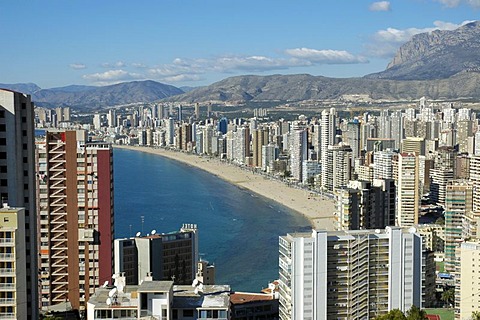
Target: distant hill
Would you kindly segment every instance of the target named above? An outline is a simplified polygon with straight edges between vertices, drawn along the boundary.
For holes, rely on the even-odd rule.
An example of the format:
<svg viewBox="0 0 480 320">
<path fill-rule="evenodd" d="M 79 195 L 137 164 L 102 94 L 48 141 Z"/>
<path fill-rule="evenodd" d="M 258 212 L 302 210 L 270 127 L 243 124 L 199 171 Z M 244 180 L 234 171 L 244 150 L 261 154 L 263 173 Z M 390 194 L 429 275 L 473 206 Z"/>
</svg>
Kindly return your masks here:
<svg viewBox="0 0 480 320">
<path fill-rule="evenodd" d="M 93 110 L 115 105 L 142 102 L 152 102 L 167 97 L 184 93 L 180 88 L 148 80 L 146 81 L 135 81 L 100 87 L 84 86 L 71 86 L 49 89 L 42 89 L 32 94 L 32 99 L 36 105 L 49 107 L 63 105 L 71 106 L 78 109 Z"/>
<path fill-rule="evenodd" d="M 6 84 L 0 83 L 0 88 L 7 89 L 28 94 L 32 94 L 41 89 L 40 87 L 33 83 L 24 83 L 10 84 Z"/>
<path fill-rule="evenodd" d="M 428 33 L 423 33 L 415 35 L 411 40 L 400 47 L 392 61 L 388 65 L 385 71 L 365 76 L 368 78 L 389 79 L 396 80 L 424 80 L 445 79 L 461 72 L 476 71 L 480 71 L 480 21 L 470 23 L 451 31 L 443 30 L 438 30 Z"/>
<path fill-rule="evenodd" d="M 168 101 L 191 103 L 215 101 L 219 102 L 230 101 L 242 102 L 253 101 L 292 101 L 338 99 L 345 95 L 368 95 L 371 99 L 404 100 L 417 99 L 423 96 L 433 99 L 480 98 L 480 74 L 476 72 L 464 72 L 448 79 L 424 81 L 417 80 L 403 81 L 380 79 L 356 78 L 330 78 L 318 76 L 305 75 L 240 76 L 228 78 L 208 86 L 193 90 L 184 94 L 167 98 Z"/>
</svg>

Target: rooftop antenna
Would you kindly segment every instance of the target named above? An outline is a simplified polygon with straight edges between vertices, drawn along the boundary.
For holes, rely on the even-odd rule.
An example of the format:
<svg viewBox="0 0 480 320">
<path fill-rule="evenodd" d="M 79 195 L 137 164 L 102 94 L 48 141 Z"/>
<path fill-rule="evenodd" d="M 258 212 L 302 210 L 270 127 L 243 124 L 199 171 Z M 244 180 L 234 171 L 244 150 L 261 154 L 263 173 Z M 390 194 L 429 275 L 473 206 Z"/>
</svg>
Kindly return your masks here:
<svg viewBox="0 0 480 320">
<path fill-rule="evenodd" d="M 144 232 L 144 217 L 142 214 L 141 218 L 142 230 L 142 235 Z"/>
<path fill-rule="evenodd" d="M 141 232 L 137 232 L 136 235 L 136 237 L 140 237 L 141 236 Z"/>
<path fill-rule="evenodd" d="M 110 281 L 105 281 L 102 287 L 104 288 L 108 286 L 109 282 Z"/>
<path fill-rule="evenodd" d="M 155 235 L 156 234 L 156 230 L 154 228 L 151 232 L 151 235 Z"/>
<path fill-rule="evenodd" d="M 109 307 L 112 303 L 112 300 L 110 297 L 106 299 L 106 303 Z"/>
</svg>

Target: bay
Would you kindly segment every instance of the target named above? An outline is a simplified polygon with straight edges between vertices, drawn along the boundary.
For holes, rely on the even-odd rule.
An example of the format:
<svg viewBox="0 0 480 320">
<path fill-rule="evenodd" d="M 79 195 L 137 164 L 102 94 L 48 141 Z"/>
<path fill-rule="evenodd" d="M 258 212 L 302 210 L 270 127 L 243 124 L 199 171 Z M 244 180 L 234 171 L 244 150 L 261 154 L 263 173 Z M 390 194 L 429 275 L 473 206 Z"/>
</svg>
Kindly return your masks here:
<svg viewBox="0 0 480 320">
<path fill-rule="evenodd" d="M 216 265 L 216 284 L 229 284 L 233 290 L 257 292 L 267 286 L 268 282 L 278 278 L 278 237 L 290 232 L 310 230 L 309 221 L 301 215 L 268 199 L 228 183 L 209 173 L 158 155 L 123 149 L 114 149 L 114 180 L 115 238 L 130 237 L 143 230 L 143 236 L 154 229 L 159 233 L 174 231 L 179 229 L 184 222 L 197 224 L 199 231 L 199 249 L 201 258 Z"/>
</svg>

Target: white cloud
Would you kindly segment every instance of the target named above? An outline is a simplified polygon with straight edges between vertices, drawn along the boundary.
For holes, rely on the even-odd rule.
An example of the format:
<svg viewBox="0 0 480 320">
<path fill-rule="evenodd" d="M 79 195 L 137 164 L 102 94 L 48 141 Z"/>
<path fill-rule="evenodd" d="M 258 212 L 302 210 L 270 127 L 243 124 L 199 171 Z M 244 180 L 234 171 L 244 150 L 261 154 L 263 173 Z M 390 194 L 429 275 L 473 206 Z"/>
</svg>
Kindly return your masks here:
<svg viewBox="0 0 480 320">
<path fill-rule="evenodd" d="M 159 80 L 167 82 L 182 82 L 193 81 L 197 81 L 201 80 L 201 77 L 197 75 L 194 75 L 182 74 L 180 75 L 170 76 L 159 79 Z"/>
<path fill-rule="evenodd" d="M 386 58 L 393 57 L 400 46 L 410 40 L 415 35 L 420 33 L 431 32 L 435 30 L 453 30 L 472 21 L 465 21 L 459 24 L 441 21 L 435 21 L 433 27 L 423 28 L 411 28 L 403 29 L 389 28 L 377 31 L 373 36 L 370 42 L 366 46 L 366 51 L 369 56 L 383 57 Z"/>
<path fill-rule="evenodd" d="M 105 68 L 124 68 L 126 66 L 125 62 L 121 61 L 116 61 L 118 62 L 111 63 L 107 62 L 102 64 L 101 66 Z"/>
<path fill-rule="evenodd" d="M 71 68 L 77 70 L 86 69 L 86 65 L 81 63 L 73 63 L 68 66 Z"/>
<path fill-rule="evenodd" d="M 121 70 L 110 70 L 105 72 L 83 75 L 83 78 L 92 82 L 103 85 L 108 84 L 118 83 L 119 82 L 144 78 L 144 76 L 140 74 L 135 73 L 131 73 L 120 69 Z"/>
<path fill-rule="evenodd" d="M 128 67 L 135 68 L 141 68 L 145 70 L 143 74 L 133 73 L 128 71 L 127 67 L 123 68 L 119 69 L 112 67 L 109 71 L 84 75 L 83 78 L 97 84 L 114 83 L 136 79 L 145 79 L 147 78 L 165 82 L 175 82 L 198 81 L 202 79 L 202 75 L 209 73 L 222 73 L 227 74 L 239 72 L 266 72 L 285 69 L 323 64 L 341 64 L 368 63 L 367 58 L 356 56 L 346 51 L 326 50 L 320 50 L 304 48 L 286 49 L 283 56 L 277 57 L 270 57 L 262 55 L 228 55 L 206 58 L 192 59 L 176 58 L 170 63 L 150 67 L 141 63 L 130 63 Z M 118 63 L 114 66 L 119 66 L 122 64 Z"/>
<path fill-rule="evenodd" d="M 322 64 L 347 64 L 364 63 L 368 63 L 368 60 L 365 58 L 360 56 L 356 56 L 346 51 L 342 50 L 319 50 L 307 48 L 296 48 L 294 49 L 289 49 L 285 50 L 285 53 L 290 56 L 307 61 L 311 63 Z"/>
<path fill-rule="evenodd" d="M 136 68 L 140 68 L 144 69 L 142 68 L 147 68 L 147 65 L 146 65 L 142 63 L 132 63 L 131 66 Z"/>
<path fill-rule="evenodd" d="M 463 3 L 475 8 L 480 8 L 480 0 L 433 0 L 440 3 L 444 5 L 445 7 L 452 8 L 456 7 Z"/>
<path fill-rule="evenodd" d="M 380 2 L 375 2 L 370 5 L 369 8 L 370 11 L 390 11 L 391 9 L 391 5 L 389 1 L 378 1 Z"/>
</svg>

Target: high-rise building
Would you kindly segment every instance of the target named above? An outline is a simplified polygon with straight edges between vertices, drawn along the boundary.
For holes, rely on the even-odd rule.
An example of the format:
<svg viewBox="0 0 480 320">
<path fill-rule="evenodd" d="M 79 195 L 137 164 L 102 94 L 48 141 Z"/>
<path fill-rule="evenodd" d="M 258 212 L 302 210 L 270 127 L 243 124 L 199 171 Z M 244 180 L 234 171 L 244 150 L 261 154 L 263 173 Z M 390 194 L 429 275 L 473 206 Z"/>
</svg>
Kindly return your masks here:
<svg viewBox="0 0 480 320">
<path fill-rule="evenodd" d="M 464 181 L 451 181 L 446 185 L 445 208 L 445 258 L 445 270 L 449 272 L 454 272 L 456 261 L 455 251 L 462 237 L 462 226 L 463 220 L 467 213 L 473 209 L 473 189 L 471 183 Z"/>
<path fill-rule="evenodd" d="M 431 179 L 430 188 L 430 200 L 434 203 L 444 205 L 445 199 L 446 186 L 448 182 L 454 179 L 455 167 L 455 159 L 457 153 L 453 147 L 444 146 L 438 148 L 434 156 L 434 168 L 430 172 Z"/>
<path fill-rule="evenodd" d="M 184 224 L 179 231 L 171 232 L 164 234 L 157 234 L 153 231 L 150 235 L 123 239 L 115 239 L 114 243 L 115 257 L 115 274 L 124 273 L 126 280 L 126 284 L 137 284 L 148 275 L 154 280 L 171 280 L 178 284 L 191 284 L 196 275 L 199 258 L 198 247 L 198 230 L 196 224 Z"/>
<path fill-rule="evenodd" d="M 252 130 L 252 165 L 255 167 L 261 167 L 262 165 L 262 147 L 268 144 L 268 130 L 264 128 L 261 127 L 254 130 Z"/>
<path fill-rule="evenodd" d="M 420 200 L 419 162 L 417 154 L 407 153 L 398 153 L 398 159 L 396 171 L 397 175 L 396 183 L 397 201 L 396 224 L 403 227 L 418 224 Z"/>
<path fill-rule="evenodd" d="M 347 187 L 337 189 L 335 193 L 337 198 L 335 217 L 337 223 L 336 230 L 382 229 L 388 226 L 394 225 L 395 202 L 394 197 L 395 190 L 393 180 L 375 180 L 375 184 L 368 181 L 350 181 Z"/>
<path fill-rule="evenodd" d="M 349 145 L 341 143 L 338 145 L 330 145 L 327 150 L 326 156 L 326 162 L 322 162 L 322 188 L 328 191 L 333 191 L 338 188 L 345 187 L 351 178 L 352 165 L 351 164 L 352 150 Z"/>
<path fill-rule="evenodd" d="M 349 144 L 352 149 L 352 160 L 354 160 L 360 158 L 362 149 L 361 150 L 360 129 L 360 122 L 356 119 L 353 121 L 348 123 L 347 126 L 346 138 L 346 143 Z"/>
<path fill-rule="evenodd" d="M 0 89 L 0 195 L 2 202 L 17 208 L 25 208 L 25 222 L 24 229 L 26 261 L 25 289 L 27 296 L 27 316 L 31 319 L 38 319 L 38 261 L 36 204 L 35 171 L 34 121 L 34 108 L 30 96 L 8 90 Z"/>
<path fill-rule="evenodd" d="M 455 319 L 472 319 L 472 312 L 480 312 L 480 280 L 479 276 L 480 272 L 480 243 L 471 241 L 470 241 L 459 244 L 458 252 L 458 262 L 455 278 L 456 283 L 455 290 Z"/>
<path fill-rule="evenodd" d="M 25 289 L 27 284 L 27 265 L 25 249 L 26 249 L 25 236 L 25 208 L 11 208 L 5 205 L 0 210 L 0 273 L 1 277 L 0 288 L 0 319 L 28 319 L 27 314 L 27 309 L 29 305 L 27 298 L 27 293 Z"/>
<path fill-rule="evenodd" d="M 116 127 L 117 125 L 116 121 L 117 119 L 116 113 L 115 109 L 109 109 L 107 117 L 108 126 L 111 127 Z"/>
<path fill-rule="evenodd" d="M 303 161 L 307 161 L 307 131 L 304 129 L 298 129 L 291 132 L 292 141 L 290 150 L 291 162 L 291 166 L 290 164 L 291 169 L 292 177 L 298 181 L 302 182 L 303 178 L 302 170 L 303 166 Z"/>
<path fill-rule="evenodd" d="M 336 127 L 336 112 L 334 108 L 329 109 L 331 110 L 326 110 L 322 111 L 321 118 L 321 129 L 320 127 L 321 134 L 320 145 L 321 153 L 320 151 L 321 156 L 322 170 L 322 177 L 326 169 L 325 165 L 327 162 L 327 154 L 328 146 L 335 145 Z"/>
<path fill-rule="evenodd" d="M 113 205 L 113 154 L 111 146 L 105 143 L 87 142 L 87 131 L 47 131 L 43 140 L 37 141 L 37 150 L 38 156 L 37 165 L 39 198 L 41 299 L 42 307 L 63 303 L 68 300 L 74 309 L 82 309 L 89 298 L 98 286 L 111 279 L 113 268 L 113 228 L 114 224 Z"/>
<path fill-rule="evenodd" d="M 476 156 L 471 156 L 468 163 L 468 167 L 469 179 L 473 184 L 473 211 L 478 212 L 480 212 L 480 154 L 479 156 L 475 155 Z M 457 172 L 458 174 L 458 169 Z"/>
<path fill-rule="evenodd" d="M 422 288 L 422 238 L 412 230 L 406 231 L 396 227 L 388 227 L 384 230 L 367 230 L 332 232 L 314 230 L 310 233 L 298 233 L 281 236 L 279 240 L 279 264 L 280 268 L 279 283 L 280 303 L 279 317 L 283 320 L 310 319 L 314 320 L 339 318 L 346 319 L 373 319 L 393 309 L 407 310 L 413 305 L 421 308 Z"/>
<path fill-rule="evenodd" d="M 395 153 L 392 150 L 388 149 L 383 151 L 374 151 L 374 173 L 373 175 L 374 179 L 393 179 L 393 164 L 392 160 Z"/>
</svg>

